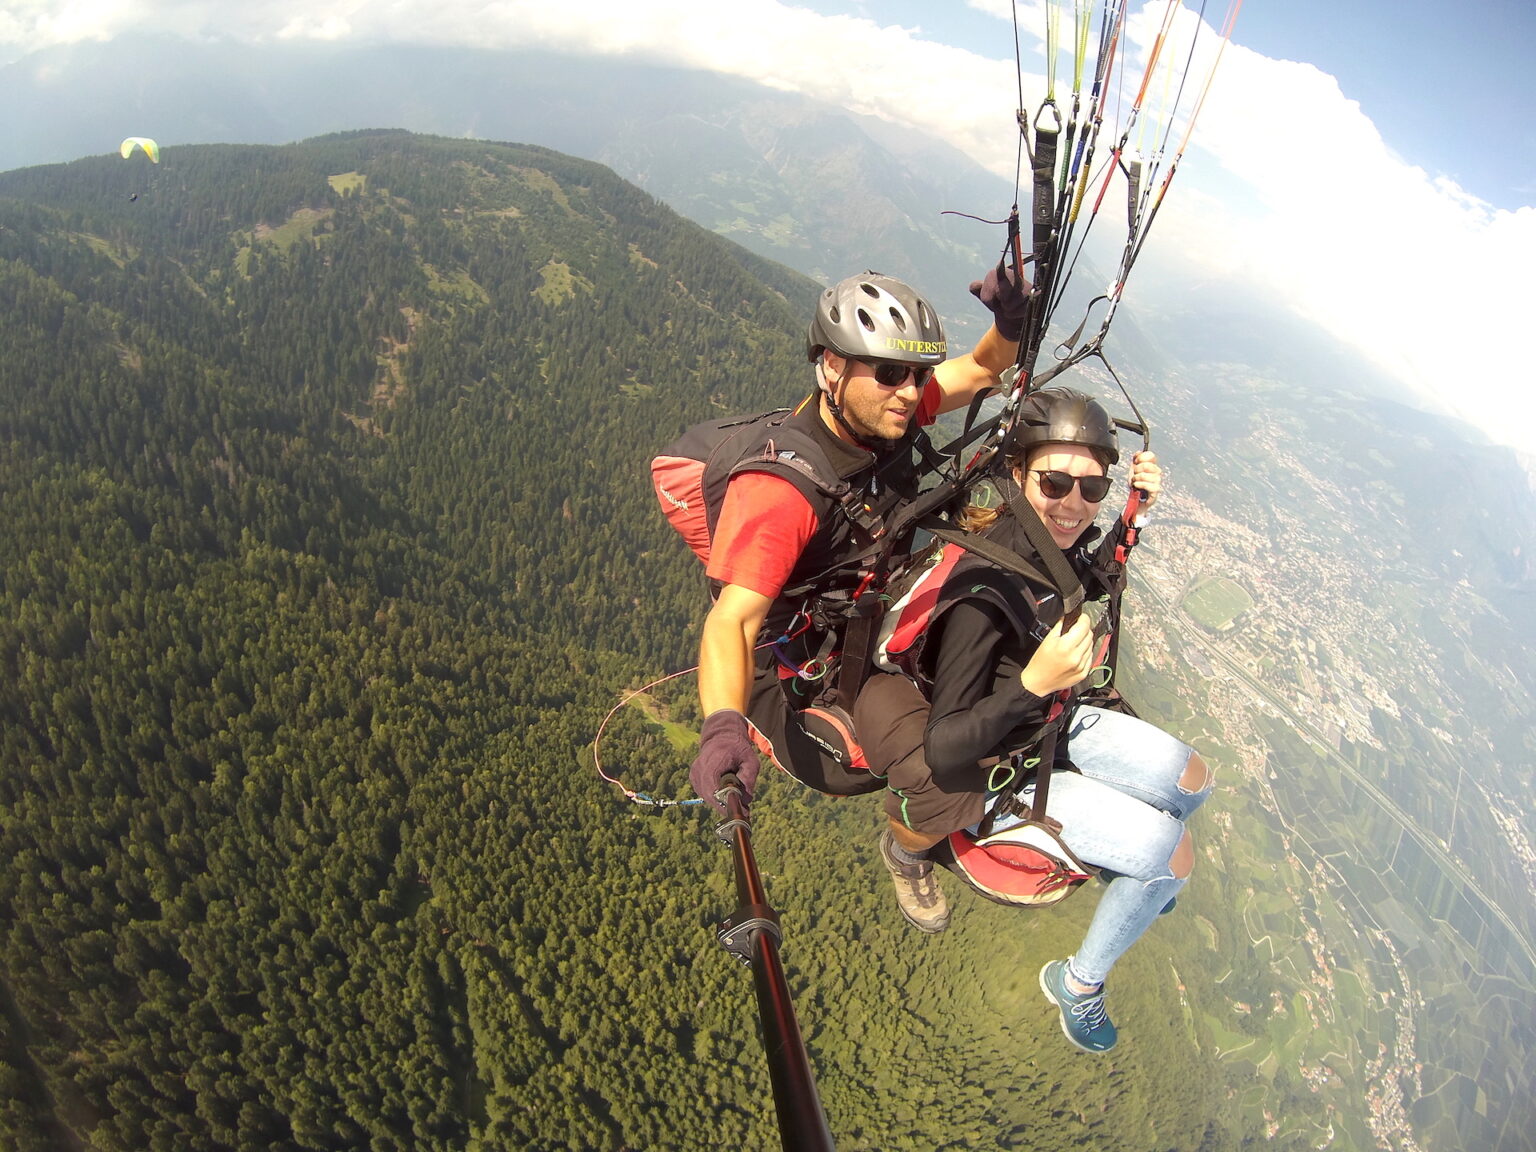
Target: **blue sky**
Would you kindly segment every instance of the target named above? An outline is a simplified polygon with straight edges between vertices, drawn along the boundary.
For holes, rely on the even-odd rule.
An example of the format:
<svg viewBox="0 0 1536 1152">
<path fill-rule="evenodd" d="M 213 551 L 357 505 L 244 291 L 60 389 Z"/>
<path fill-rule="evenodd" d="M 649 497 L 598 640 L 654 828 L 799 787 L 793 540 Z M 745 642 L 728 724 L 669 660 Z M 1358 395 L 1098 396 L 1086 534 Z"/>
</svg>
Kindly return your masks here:
<svg viewBox="0 0 1536 1152">
<path fill-rule="evenodd" d="M 1531 58 L 1536 49 L 1536 5 L 1527 0 L 1477 0 L 1457 5 L 1419 0 L 1349 4 L 1326 0 L 1248 0 L 1241 13 L 1236 39 L 1267 56 L 1305 61 L 1338 78 L 1345 95 L 1357 101 L 1391 146 L 1414 162 L 1450 175 L 1469 191 L 1505 210 L 1536 203 L 1536 83 L 1531 80 Z"/>
<path fill-rule="evenodd" d="M 1159 214 L 1151 246 L 1203 282 L 1258 291 L 1347 343 L 1402 381 L 1406 400 L 1455 410 L 1496 439 L 1536 454 L 1536 372 L 1515 342 L 1529 327 L 1529 269 L 1536 264 L 1536 92 L 1525 57 L 1536 44 L 1536 5 L 1529 0 L 1476 0 L 1457 6 L 1423 0 L 1246 0 L 1172 194 Z M 1039 44 L 1044 0 L 865 0 L 586 0 L 577 6 L 525 0 L 9 0 L 0 10 L 0 65 L 47 47 L 136 33 L 246 41 L 476 45 L 637 59 L 740 76 L 939 136 L 1011 180 L 1017 153 L 1012 12 L 1025 30 L 1026 103 L 1035 104 L 1043 90 Z M 1127 0 L 1130 68 L 1152 40 L 1165 0 Z M 1200 46 L 1216 42 L 1187 0 L 1177 26 Z M 1220 25 L 1229 0 L 1211 0 L 1206 24 Z"/>
<path fill-rule="evenodd" d="M 1419 0 L 1351 5 L 1313 0 L 1254 0 L 1243 8 L 1238 39 L 1265 55 L 1305 60 L 1338 78 L 1345 95 L 1357 101 L 1394 148 L 1417 163 L 1443 170 L 1469 191 L 1505 210 L 1536 203 L 1536 83 L 1530 83 L 1531 58 L 1536 52 L 1536 6 L 1528 0 L 1482 0 L 1457 6 Z"/>
</svg>

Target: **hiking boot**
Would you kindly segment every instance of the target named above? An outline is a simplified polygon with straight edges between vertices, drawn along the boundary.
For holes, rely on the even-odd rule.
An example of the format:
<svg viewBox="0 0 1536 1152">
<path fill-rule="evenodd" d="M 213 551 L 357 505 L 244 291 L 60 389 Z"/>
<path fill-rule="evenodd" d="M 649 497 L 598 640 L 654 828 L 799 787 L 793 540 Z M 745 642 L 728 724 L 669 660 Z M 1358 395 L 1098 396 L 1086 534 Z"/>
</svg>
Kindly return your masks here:
<svg viewBox="0 0 1536 1152">
<path fill-rule="evenodd" d="M 1099 1054 L 1109 1051 L 1117 1044 L 1117 1030 L 1105 1012 L 1103 987 L 1094 992 L 1083 994 L 1072 992 L 1066 984 L 1067 960 L 1056 960 L 1043 965 L 1039 978 L 1040 986 L 1047 999 L 1059 1008 L 1062 1032 L 1070 1042 L 1083 1051 Z"/>
<path fill-rule="evenodd" d="M 883 829 L 879 841 L 881 857 L 892 876 L 899 907 L 904 917 L 917 929 L 926 933 L 937 933 L 947 929 L 950 914 L 946 899 L 933 872 L 933 862 L 924 860 L 916 864 L 907 864 L 896 859 L 892 853 L 894 842 L 890 828 Z"/>
</svg>

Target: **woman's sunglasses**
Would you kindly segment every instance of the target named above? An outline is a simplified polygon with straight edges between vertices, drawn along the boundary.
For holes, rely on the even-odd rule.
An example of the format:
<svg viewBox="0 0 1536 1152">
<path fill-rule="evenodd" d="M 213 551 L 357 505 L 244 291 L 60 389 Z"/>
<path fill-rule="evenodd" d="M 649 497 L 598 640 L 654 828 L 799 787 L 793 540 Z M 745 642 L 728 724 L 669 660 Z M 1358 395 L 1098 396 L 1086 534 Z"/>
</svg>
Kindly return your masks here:
<svg viewBox="0 0 1536 1152">
<path fill-rule="evenodd" d="M 1062 499 L 1069 495 L 1075 485 L 1080 489 L 1083 499 L 1090 503 L 1099 503 L 1105 498 L 1113 482 L 1110 477 L 1102 475 L 1074 476 L 1067 472 L 1055 470 L 1029 470 L 1036 477 L 1041 491 L 1048 499 Z"/>
<path fill-rule="evenodd" d="M 919 366 L 906 363 L 886 361 L 863 361 L 873 369 L 874 380 L 885 388 L 896 388 L 905 384 L 909 374 L 913 377 L 916 386 L 920 389 L 924 388 L 932 377 L 934 370 L 932 366 Z"/>
</svg>

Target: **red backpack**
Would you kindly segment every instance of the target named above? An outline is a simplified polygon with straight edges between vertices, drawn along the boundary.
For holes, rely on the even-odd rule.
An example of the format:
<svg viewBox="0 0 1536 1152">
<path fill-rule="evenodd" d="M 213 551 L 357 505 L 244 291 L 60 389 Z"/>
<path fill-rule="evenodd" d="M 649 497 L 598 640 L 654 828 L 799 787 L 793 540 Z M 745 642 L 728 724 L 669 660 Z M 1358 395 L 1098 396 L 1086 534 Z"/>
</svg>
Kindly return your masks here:
<svg viewBox="0 0 1536 1152">
<path fill-rule="evenodd" d="M 771 464 L 776 472 L 793 468 L 792 481 L 797 474 L 818 493 L 835 497 L 839 488 L 847 487 L 834 477 L 829 480 L 816 468 L 821 454 L 812 450 L 807 438 L 785 424 L 793 410 L 781 409 L 760 414 L 713 420 L 693 425 L 651 460 L 652 485 L 664 515 L 704 565 L 709 563 L 712 540 L 730 478 L 736 473 L 756 465 Z"/>
</svg>

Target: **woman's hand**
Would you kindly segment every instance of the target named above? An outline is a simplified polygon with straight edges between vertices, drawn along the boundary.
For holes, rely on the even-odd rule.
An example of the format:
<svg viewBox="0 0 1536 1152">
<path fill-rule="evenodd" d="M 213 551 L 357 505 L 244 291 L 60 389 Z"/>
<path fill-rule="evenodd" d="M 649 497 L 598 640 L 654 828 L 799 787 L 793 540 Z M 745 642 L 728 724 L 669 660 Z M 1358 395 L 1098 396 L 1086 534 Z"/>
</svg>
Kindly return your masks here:
<svg viewBox="0 0 1536 1152">
<path fill-rule="evenodd" d="M 1150 508 L 1161 491 L 1162 483 L 1162 473 L 1155 454 L 1149 451 L 1141 451 L 1133 457 L 1129 480 L 1131 487 L 1143 490 L 1144 496 L 1140 506 L 1142 511 Z"/>
<path fill-rule="evenodd" d="M 1087 613 L 1079 613 L 1073 624 L 1064 633 L 1060 621 L 1049 631 L 1020 674 L 1021 684 L 1025 690 L 1039 697 L 1045 697 L 1064 688 L 1069 688 L 1083 680 L 1093 668 L 1094 645 L 1092 625 Z"/>
</svg>

